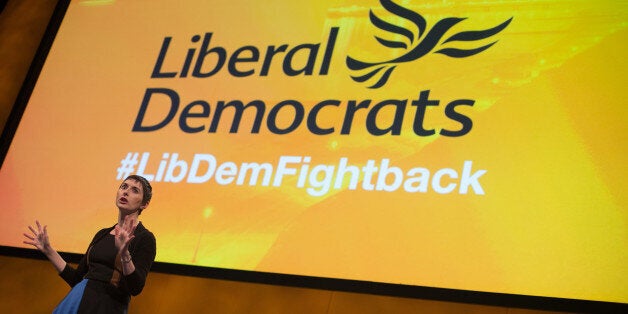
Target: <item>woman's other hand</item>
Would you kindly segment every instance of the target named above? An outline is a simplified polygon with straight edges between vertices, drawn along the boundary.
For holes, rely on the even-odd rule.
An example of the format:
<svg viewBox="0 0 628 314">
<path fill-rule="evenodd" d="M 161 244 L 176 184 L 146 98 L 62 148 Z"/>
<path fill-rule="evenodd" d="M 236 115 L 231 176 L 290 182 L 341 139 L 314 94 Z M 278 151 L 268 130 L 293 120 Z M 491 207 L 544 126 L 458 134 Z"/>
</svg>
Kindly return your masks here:
<svg viewBox="0 0 628 314">
<path fill-rule="evenodd" d="M 36 222 L 36 229 L 29 225 L 28 228 L 32 234 L 24 233 L 24 235 L 28 240 L 23 241 L 23 243 L 35 246 L 40 252 L 47 253 L 52 250 L 47 232 L 47 226 L 42 227 L 38 220 Z"/>
</svg>

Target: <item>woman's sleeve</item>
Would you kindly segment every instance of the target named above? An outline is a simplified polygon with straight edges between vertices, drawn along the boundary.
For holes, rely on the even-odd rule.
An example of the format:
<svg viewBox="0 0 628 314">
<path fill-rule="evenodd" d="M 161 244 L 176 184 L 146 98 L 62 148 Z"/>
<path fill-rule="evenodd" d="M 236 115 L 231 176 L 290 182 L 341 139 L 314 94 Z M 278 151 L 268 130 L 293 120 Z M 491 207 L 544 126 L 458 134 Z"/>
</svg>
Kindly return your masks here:
<svg viewBox="0 0 628 314">
<path fill-rule="evenodd" d="M 67 262 L 64 269 L 58 275 L 64 280 L 72 287 L 73 287 L 81 281 L 87 272 L 86 254 L 81 259 L 76 269 L 71 266 Z"/>
<path fill-rule="evenodd" d="M 134 296 L 138 295 L 142 291 L 146 281 L 146 279 L 156 255 L 156 241 L 154 235 L 150 232 L 146 232 L 140 239 L 136 238 L 137 241 L 134 246 L 130 251 L 135 268 L 135 272 L 124 276 L 127 288 L 130 294 Z"/>
</svg>

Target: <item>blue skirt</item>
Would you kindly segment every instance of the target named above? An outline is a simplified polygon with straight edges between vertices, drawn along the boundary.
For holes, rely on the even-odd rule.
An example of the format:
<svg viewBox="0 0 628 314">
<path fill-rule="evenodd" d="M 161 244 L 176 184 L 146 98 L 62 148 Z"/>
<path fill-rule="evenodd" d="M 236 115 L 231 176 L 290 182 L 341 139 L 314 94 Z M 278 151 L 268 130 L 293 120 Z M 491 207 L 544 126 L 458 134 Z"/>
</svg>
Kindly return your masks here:
<svg viewBox="0 0 628 314">
<path fill-rule="evenodd" d="M 82 299 L 86 285 L 88 281 L 87 279 L 83 279 L 83 280 L 73 287 L 69 293 L 66 296 L 53 311 L 53 314 L 76 314 Z"/>
</svg>

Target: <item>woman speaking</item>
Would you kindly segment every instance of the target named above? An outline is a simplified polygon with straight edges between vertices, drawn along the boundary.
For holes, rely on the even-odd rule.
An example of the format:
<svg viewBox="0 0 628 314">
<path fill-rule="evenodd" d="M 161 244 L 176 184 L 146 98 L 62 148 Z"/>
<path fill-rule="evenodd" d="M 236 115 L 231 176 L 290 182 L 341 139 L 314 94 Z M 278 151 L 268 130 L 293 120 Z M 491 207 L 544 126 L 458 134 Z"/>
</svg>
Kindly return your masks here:
<svg viewBox="0 0 628 314">
<path fill-rule="evenodd" d="M 102 229 L 96 233 L 76 269 L 67 264 L 50 243 L 47 232 L 47 226 L 42 226 L 37 220 L 35 227 L 29 226 L 31 233 L 23 235 L 28 239 L 23 242 L 32 245 L 49 258 L 61 277 L 73 288 L 55 309 L 53 313 L 126 313 L 131 296 L 137 295 L 142 291 L 149 271 L 156 255 L 156 241 L 154 235 L 139 222 L 139 215 L 148 205 L 152 196 L 152 188 L 149 182 L 141 176 L 131 175 L 122 182 L 116 194 L 116 205 L 119 211 L 117 224 L 112 227 Z"/>
</svg>

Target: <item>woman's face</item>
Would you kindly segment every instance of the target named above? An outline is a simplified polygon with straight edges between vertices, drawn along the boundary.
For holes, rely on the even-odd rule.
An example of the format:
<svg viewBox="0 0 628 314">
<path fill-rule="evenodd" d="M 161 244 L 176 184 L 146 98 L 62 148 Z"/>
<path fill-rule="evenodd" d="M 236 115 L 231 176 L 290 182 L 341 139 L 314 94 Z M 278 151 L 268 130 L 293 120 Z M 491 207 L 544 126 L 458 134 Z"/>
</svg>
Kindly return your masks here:
<svg viewBox="0 0 628 314">
<path fill-rule="evenodd" d="M 123 182 L 120 186 L 117 192 L 116 200 L 116 204 L 119 209 L 124 211 L 127 213 L 131 213 L 140 209 L 144 209 L 146 206 L 146 204 L 142 205 L 143 191 L 141 183 L 137 181 L 132 179 L 128 179 Z"/>
</svg>

